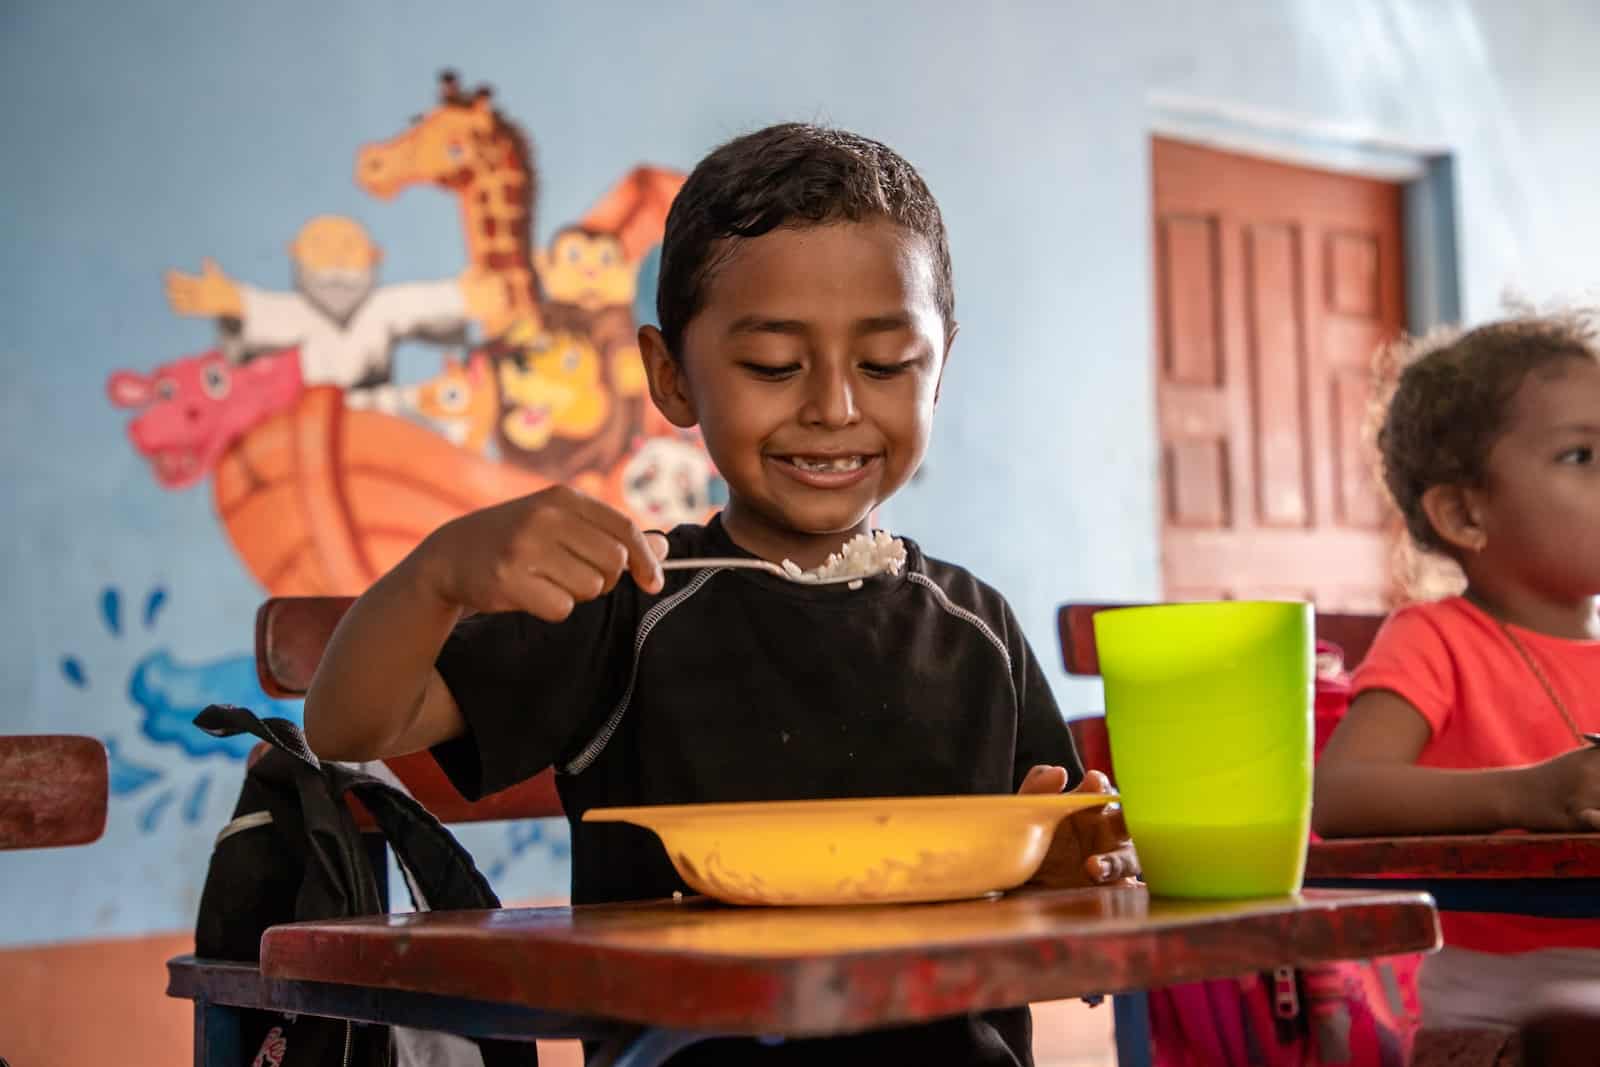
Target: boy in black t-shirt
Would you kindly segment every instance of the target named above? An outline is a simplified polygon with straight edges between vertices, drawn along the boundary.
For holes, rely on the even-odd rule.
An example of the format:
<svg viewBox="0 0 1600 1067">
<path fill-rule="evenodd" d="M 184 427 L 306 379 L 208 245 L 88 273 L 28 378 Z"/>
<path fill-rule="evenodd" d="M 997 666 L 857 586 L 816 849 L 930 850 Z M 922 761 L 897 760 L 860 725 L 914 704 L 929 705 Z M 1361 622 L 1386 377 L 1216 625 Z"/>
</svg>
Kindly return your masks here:
<svg viewBox="0 0 1600 1067">
<path fill-rule="evenodd" d="M 444 525 L 356 602 L 330 643 L 305 704 L 306 735 L 320 756 L 360 761 L 429 748 L 468 798 L 503 789 L 552 765 L 573 830 L 573 901 L 580 903 L 661 897 L 684 888 L 654 836 L 628 825 L 579 823 L 590 806 L 1108 788 L 1098 771 L 1085 776 L 1039 666 L 1004 598 L 963 570 L 925 557 L 911 541 L 903 572 L 868 579 L 861 588 L 801 586 L 752 570 L 661 571 L 660 559 L 743 556 L 814 567 L 867 526 L 872 511 L 905 483 L 922 460 L 955 327 L 948 243 L 938 206 L 913 168 L 884 145 L 841 131 L 786 124 L 735 139 L 698 164 L 671 207 L 662 250 L 657 327 L 639 330 L 653 403 L 677 426 L 698 426 L 730 493 L 726 509 L 708 524 L 647 535 L 612 507 L 561 486 Z M 709 1041 L 679 1054 L 673 1064 L 856 1063 L 1031 1064 L 1029 1014 L 1022 1008 L 827 1041 Z M 1118 812 L 1094 809 L 1064 821 L 1040 877 L 1055 884 L 1110 883 L 1138 869 Z"/>
</svg>

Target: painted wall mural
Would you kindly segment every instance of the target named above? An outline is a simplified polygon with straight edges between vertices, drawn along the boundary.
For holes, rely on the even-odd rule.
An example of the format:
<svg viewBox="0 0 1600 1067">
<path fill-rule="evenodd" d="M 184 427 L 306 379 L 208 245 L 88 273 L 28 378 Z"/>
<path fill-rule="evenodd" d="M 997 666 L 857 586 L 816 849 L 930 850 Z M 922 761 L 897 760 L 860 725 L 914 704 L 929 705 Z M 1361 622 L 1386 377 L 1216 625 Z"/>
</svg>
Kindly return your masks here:
<svg viewBox="0 0 1600 1067">
<path fill-rule="evenodd" d="M 650 406 L 634 334 L 639 265 L 657 244 L 681 174 L 643 165 L 622 176 L 583 218 L 559 228 L 545 248 L 532 245 L 539 178 L 529 138 L 495 108 L 489 88 L 467 92 L 446 73 L 436 106 L 394 137 L 359 147 L 354 170 L 357 185 L 373 197 L 389 200 L 414 185 L 434 186 L 458 201 L 467 266 L 437 281 L 379 284 L 382 247 L 359 222 L 336 214 L 313 217 L 287 243 L 293 289 L 273 292 L 237 281 L 208 259 L 197 274 L 169 270 L 165 290 L 174 313 L 217 320 L 218 346 L 147 371 L 118 371 L 107 383 L 112 404 L 135 412 L 128 435 L 164 489 L 184 490 L 208 480 L 221 528 L 248 572 L 271 595 L 357 594 L 440 524 L 467 511 L 565 481 L 623 508 L 648 527 L 702 519 L 717 500 L 719 483 L 696 438 L 665 423 Z M 394 349 L 402 340 L 436 344 L 442 351 L 438 376 L 410 386 L 393 381 Z"/>
<path fill-rule="evenodd" d="M 213 346 L 153 367 L 118 369 L 105 382 L 110 405 L 128 415 L 127 438 L 164 492 L 209 494 L 217 532 L 265 596 L 358 594 L 441 524 L 466 512 L 561 482 L 575 485 L 623 509 L 649 529 L 702 519 L 722 500 L 722 486 L 696 435 L 668 425 L 651 406 L 634 334 L 654 294 L 654 263 L 667 211 L 684 177 L 674 170 L 640 164 L 620 176 L 582 217 L 556 226 L 547 242 L 534 242 L 541 175 L 529 135 L 497 109 L 490 88 L 468 89 L 446 72 L 433 108 L 387 139 L 352 142 L 353 181 L 379 203 L 427 186 L 455 200 L 461 224 L 465 263 L 441 263 L 433 281 L 384 282 L 382 240 L 360 222 L 341 214 L 317 214 L 284 238 L 288 286 L 278 289 L 245 283 L 209 257 L 193 272 L 175 266 L 163 278 L 171 313 L 216 323 Z M 232 793 L 249 740 L 211 738 L 192 726 L 193 715 L 210 702 L 236 703 L 299 721 L 299 702 L 271 700 L 259 689 L 250 652 L 197 663 L 157 640 L 121 683 L 132 714 L 128 728 L 107 736 L 116 802 L 137 805 L 137 826 L 147 834 L 173 818 L 200 825 L 212 787 Z M 498 877 L 531 851 L 565 862 L 566 827 L 527 824 L 502 828 L 487 851 L 469 841 L 485 870 Z M 113 637 L 139 626 L 154 639 L 168 592 L 152 589 L 133 612 L 121 590 L 106 589 L 100 607 L 101 626 Z M 61 660 L 62 682 L 79 689 L 106 684 L 88 658 L 69 652 Z M 400 347 L 420 346 L 437 361 L 437 371 L 406 382 L 396 372 Z"/>
<path fill-rule="evenodd" d="M 193 727 L 192 719 L 212 702 L 248 705 L 263 714 L 301 722 L 301 702 L 271 699 L 259 687 L 253 657 L 250 653 L 204 662 L 186 662 L 161 640 L 159 623 L 169 598 L 165 588 L 148 590 L 137 613 L 129 611 L 123 590 L 109 586 L 100 595 L 97 614 L 103 635 L 116 642 L 149 641 L 156 645 L 137 659 L 125 679 L 106 678 L 92 654 L 74 652 L 61 656 L 60 669 L 65 683 L 78 690 L 103 690 L 120 685 L 136 718 L 131 732 L 115 732 L 106 738 L 110 796 L 138 805 L 137 825 L 143 833 L 152 833 L 169 814 L 192 826 L 202 822 L 218 770 L 244 761 L 255 740 L 247 736 L 217 738 Z"/>
</svg>

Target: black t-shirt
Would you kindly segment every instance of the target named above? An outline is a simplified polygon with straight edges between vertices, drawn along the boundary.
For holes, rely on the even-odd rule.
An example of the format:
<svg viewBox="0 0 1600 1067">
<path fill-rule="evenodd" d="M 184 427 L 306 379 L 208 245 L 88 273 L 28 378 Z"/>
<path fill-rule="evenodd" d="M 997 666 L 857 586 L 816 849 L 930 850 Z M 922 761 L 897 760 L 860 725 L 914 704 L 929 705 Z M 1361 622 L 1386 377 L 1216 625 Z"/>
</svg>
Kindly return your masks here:
<svg viewBox="0 0 1600 1067">
<path fill-rule="evenodd" d="M 509 787 L 551 766 L 572 827 L 573 903 L 651 899 L 687 890 L 652 832 L 624 824 L 583 824 L 580 816 L 590 807 L 876 796 L 1011 793 L 1034 763 L 1063 765 L 1074 786 L 1083 775 L 1071 738 L 1031 649 L 1003 597 L 958 567 L 927 558 L 909 540 L 903 573 L 869 578 L 862 588 L 804 586 L 748 569 L 669 572 L 661 594 L 646 595 L 626 575 L 612 594 L 578 606 L 567 621 L 553 625 L 520 613 L 475 616 L 462 621 L 439 655 L 438 668 L 468 724 L 466 735 L 436 747 L 433 754 L 460 791 L 470 800 Z M 1031 1064 L 1031 1028 L 1025 1007 L 870 1035 L 764 1046 L 742 1041 L 706 1043 L 678 1055 L 672 1064 L 910 1062 L 950 1064 Z M 671 558 L 747 556 L 714 518 L 707 526 L 681 526 L 669 535 Z"/>
</svg>

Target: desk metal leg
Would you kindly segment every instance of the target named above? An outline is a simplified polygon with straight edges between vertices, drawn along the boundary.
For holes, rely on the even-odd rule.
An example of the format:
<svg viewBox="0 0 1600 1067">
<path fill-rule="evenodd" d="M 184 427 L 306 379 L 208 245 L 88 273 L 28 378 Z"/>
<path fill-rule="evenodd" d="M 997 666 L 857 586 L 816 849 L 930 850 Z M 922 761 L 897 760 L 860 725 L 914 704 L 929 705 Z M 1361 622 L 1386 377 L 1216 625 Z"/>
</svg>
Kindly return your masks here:
<svg viewBox="0 0 1600 1067">
<path fill-rule="evenodd" d="M 194 1067 L 236 1067 L 243 1062 L 243 1051 L 241 1047 L 240 1009 L 197 999 L 195 1003 Z"/>
<path fill-rule="evenodd" d="M 1118 1067 L 1151 1067 L 1153 1061 L 1148 996 L 1144 991 L 1113 995 L 1114 1028 Z"/>
<path fill-rule="evenodd" d="M 587 1067 L 658 1067 L 677 1052 L 714 1036 L 709 1034 L 656 1028 L 641 1030 L 631 1038 L 620 1038 L 606 1044 Z"/>
</svg>

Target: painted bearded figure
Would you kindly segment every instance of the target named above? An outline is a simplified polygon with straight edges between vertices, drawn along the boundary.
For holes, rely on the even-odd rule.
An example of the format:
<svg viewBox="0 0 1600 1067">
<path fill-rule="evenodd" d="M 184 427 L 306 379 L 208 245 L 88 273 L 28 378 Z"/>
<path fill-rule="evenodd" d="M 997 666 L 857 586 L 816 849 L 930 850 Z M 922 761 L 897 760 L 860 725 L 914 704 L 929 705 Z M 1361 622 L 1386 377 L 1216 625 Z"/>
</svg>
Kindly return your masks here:
<svg viewBox="0 0 1600 1067">
<path fill-rule="evenodd" d="M 483 318 L 500 291 L 497 285 L 482 283 L 471 269 L 456 279 L 378 285 L 382 251 L 358 222 L 341 216 L 322 215 L 306 222 L 289 247 L 295 289 L 286 293 L 238 283 L 208 259 L 197 276 L 171 270 L 167 277 L 167 293 L 173 309 L 181 314 L 236 321 L 235 343 L 243 358 L 260 351 L 298 348 L 305 386 L 331 385 L 350 390 L 366 390 L 389 383 L 393 375 L 393 350 L 400 341 L 412 339 L 444 344 L 465 342 L 468 323 Z"/>
</svg>

